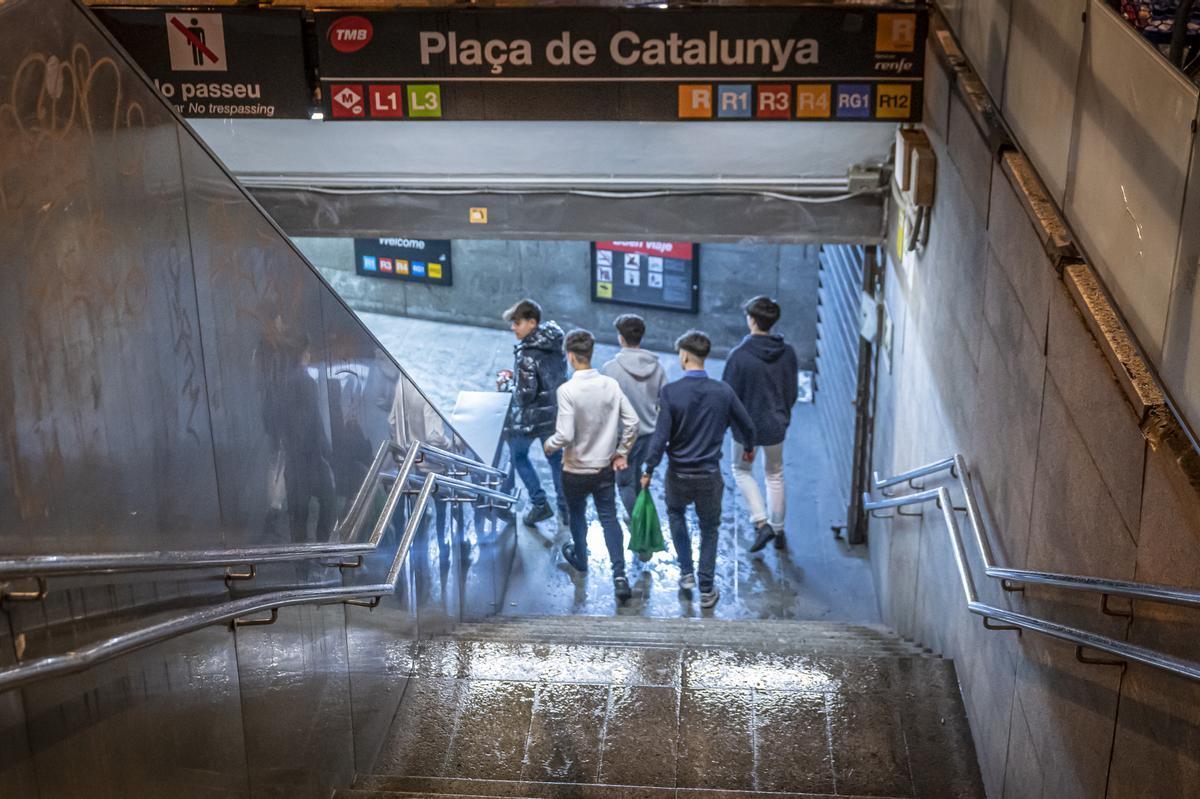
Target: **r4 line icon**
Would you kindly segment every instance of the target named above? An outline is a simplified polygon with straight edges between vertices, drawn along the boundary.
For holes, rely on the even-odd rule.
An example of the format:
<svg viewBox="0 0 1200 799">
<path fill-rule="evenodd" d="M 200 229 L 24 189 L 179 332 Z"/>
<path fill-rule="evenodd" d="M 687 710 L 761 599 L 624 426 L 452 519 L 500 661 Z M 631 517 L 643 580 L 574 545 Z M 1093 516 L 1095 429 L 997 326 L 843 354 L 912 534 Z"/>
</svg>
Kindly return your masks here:
<svg viewBox="0 0 1200 799">
<path fill-rule="evenodd" d="M 331 84 L 329 88 L 331 101 L 332 118 L 365 118 L 364 94 L 362 85 L 356 84 Z"/>
</svg>

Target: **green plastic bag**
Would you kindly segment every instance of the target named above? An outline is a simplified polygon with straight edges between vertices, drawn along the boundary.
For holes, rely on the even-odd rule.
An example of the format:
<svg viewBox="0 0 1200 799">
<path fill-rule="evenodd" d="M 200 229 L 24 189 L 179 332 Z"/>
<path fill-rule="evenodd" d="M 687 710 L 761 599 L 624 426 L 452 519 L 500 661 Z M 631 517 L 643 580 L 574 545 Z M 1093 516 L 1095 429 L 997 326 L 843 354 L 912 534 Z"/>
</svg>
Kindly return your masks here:
<svg viewBox="0 0 1200 799">
<path fill-rule="evenodd" d="M 648 489 L 642 488 L 636 500 L 630 518 L 630 534 L 629 549 L 643 560 L 649 560 L 655 552 L 665 551 L 666 548 L 662 533 L 660 521 L 652 498 Z"/>
</svg>

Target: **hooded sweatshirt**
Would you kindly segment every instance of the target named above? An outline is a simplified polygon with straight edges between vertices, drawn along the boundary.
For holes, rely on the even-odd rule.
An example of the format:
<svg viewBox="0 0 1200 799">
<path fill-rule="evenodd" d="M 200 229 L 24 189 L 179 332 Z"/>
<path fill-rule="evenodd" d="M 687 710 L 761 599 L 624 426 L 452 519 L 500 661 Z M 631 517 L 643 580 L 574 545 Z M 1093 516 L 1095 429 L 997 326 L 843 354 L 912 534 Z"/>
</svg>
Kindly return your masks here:
<svg viewBox="0 0 1200 799">
<path fill-rule="evenodd" d="M 783 442 L 791 419 L 791 410 L 798 397 L 798 360 L 793 348 L 785 343 L 781 335 L 748 335 L 729 353 L 722 379 L 732 387 L 753 420 L 757 436 L 754 442 L 743 441 L 735 427 L 734 439 L 744 446 L 768 446 Z"/>
<path fill-rule="evenodd" d="M 613 359 L 604 364 L 601 370 L 603 374 L 616 380 L 634 408 L 639 420 L 639 436 L 649 436 L 655 431 L 659 410 L 659 398 L 662 388 L 667 382 L 665 372 L 657 356 L 641 348 L 622 348 Z"/>
</svg>

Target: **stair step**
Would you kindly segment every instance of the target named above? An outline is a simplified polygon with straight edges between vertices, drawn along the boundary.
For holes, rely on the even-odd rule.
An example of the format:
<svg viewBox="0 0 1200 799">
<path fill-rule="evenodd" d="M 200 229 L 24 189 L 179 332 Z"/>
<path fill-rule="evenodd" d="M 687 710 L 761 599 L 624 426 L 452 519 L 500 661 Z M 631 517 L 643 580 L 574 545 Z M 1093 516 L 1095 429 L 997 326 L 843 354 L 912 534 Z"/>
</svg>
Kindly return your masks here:
<svg viewBox="0 0 1200 799">
<path fill-rule="evenodd" d="M 665 787 L 499 780 L 373 775 L 360 779 L 354 789 L 338 791 L 334 799 L 388 799 L 392 797 L 427 797 L 441 799 L 452 799 L 504 797 L 508 799 L 704 799 L 711 797 L 722 799 L 834 799 L 831 794 L 761 792 L 757 791 L 696 789 Z M 838 799 L 865 799 L 859 795 L 837 794 Z M 888 797 L 872 797 L 872 799 L 888 799 Z"/>
<path fill-rule="evenodd" d="M 938 659 L 937 655 L 921 650 L 901 646 L 888 647 L 874 645 L 870 646 L 803 646 L 784 648 L 756 648 L 764 654 L 791 655 L 811 655 L 847 657 L 897 657 Z M 624 641 L 588 641 L 567 643 L 562 641 L 550 640 L 523 639 L 519 641 L 490 641 L 480 642 L 467 639 L 451 639 L 461 643 L 516 643 L 570 646 L 591 646 L 599 649 L 654 650 L 666 650 L 679 649 L 679 646 L 652 645 L 632 643 Z M 688 648 L 704 651 L 738 649 L 740 647 L 714 646 L 696 646 L 689 644 Z"/>
<path fill-rule="evenodd" d="M 431 640 L 494 642 L 504 644 L 586 645 L 611 648 L 738 649 L 783 654 L 831 654 L 854 657 L 939 657 L 929 650 L 904 639 L 880 625 L 847 625 L 842 623 L 817 621 L 737 620 L 628 617 L 622 616 L 501 617 L 461 624 L 453 630 Z"/>
</svg>

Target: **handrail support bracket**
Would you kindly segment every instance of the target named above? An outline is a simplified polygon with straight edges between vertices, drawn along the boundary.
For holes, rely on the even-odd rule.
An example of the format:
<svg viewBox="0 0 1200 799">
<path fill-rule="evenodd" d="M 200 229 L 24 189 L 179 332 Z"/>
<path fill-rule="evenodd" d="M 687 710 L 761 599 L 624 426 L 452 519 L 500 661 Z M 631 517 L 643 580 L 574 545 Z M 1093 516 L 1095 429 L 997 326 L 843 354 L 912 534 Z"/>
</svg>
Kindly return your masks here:
<svg viewBox="0 0 1200 799">
<path fill-rule="evenodd" d="M 48 593 L 48 579 L 44 576 L 38 575 L 30 578 L 35 582 L 36 586 L 35 590 L 27 591 L 14 591 L 7 588 L 0 588 L 0 606 L 7 602 L 22 602 L 39 601 L 44 599 Z"/>
<path fill-rule="evenodd" d="M 226 586 L 230 587 L 234 581 L 245 581 L 253 579 L 256 575 L 256 565 L 252 563 L 247 565 L 246 571 L 242 572 L 236 571 L 233 566 L 226 569 L 224 579 Z"/>
<path fill-rule="evenodd" d="M 1091 665 L 1119 667 L 1123 670 L 1127 667 L 1128 663 L 1124 660 L 1092 657 L 1085 654 L 1086 648 L 1082 645 L 1077 645 L 1075 650 L 1076 654 L 1076 660 L 1082 664 Z"/>
<path fill-rule="evenodd" d="M 236 618 L 232 620 L 231 627 L 235 629 L 239 627 L 260 626 L 268 626 L 274 624 L 278 620 L 279 608 L 275 607 L 270 609 L 270 616 L 264 619 L 248 619 Z"/>
<path fill-rule="evenodd" d="M 1117 610 L 1112 608 L 1110 604 L 1111 595 L 1106 593 L 1102 594 L 1101 607 L 1102 612 L 1106 615 L 1121 618 L 1133 618 L 1133 604 L 1131 599 L 1130 606 L 1128 610 Z"/>
<path fill-rule="evenodd" d="M 990 631 L 1015 631 L 1020 638 L 1022 632 L 1022 628 L 1013 625 L 1001 624 L 995 622 L 985 615 L 982 619 L 983 626 Z"/>
</svg>

